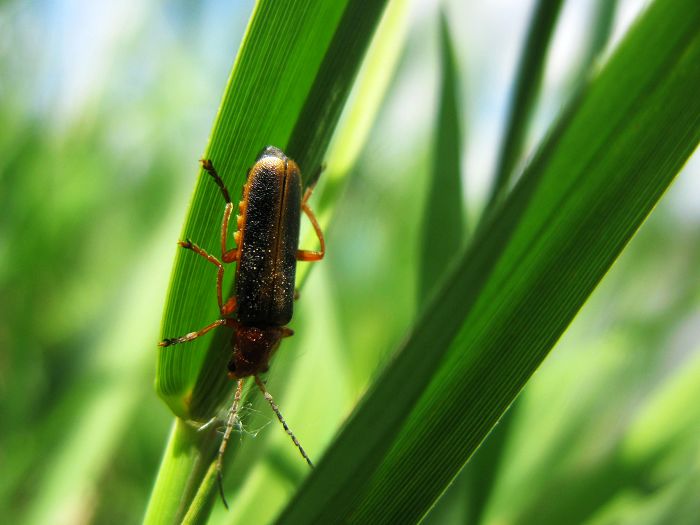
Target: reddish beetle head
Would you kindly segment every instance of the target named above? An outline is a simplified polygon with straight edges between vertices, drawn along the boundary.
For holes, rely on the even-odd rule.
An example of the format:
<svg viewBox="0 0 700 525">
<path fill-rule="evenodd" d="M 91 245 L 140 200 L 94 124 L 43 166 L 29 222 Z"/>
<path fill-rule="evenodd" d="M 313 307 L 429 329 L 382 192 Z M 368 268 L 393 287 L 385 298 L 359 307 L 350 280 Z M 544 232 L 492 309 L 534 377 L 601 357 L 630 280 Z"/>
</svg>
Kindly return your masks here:
<svg viewBox="0 0 700 525">
<path fill-rule="evenodd" d="M 238 379 L 265 372 L 269 369 L 269 361 L 275 351 L 279 346 L 281 338 L 285 336 L 285 328 L 279 327 L 258 328 L 254 327 L 239 326 L 233 338 L 234 354 L 228 365 L 229 375 L 232 379 Z"/>
</svg>

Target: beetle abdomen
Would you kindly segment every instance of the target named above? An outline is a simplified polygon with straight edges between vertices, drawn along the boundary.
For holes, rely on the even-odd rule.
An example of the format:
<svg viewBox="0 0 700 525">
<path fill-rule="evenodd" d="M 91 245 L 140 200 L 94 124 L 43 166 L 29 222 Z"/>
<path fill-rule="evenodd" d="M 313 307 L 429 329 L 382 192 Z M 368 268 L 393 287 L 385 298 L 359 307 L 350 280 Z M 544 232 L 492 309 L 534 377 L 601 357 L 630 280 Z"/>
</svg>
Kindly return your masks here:
<svg viewBox="0 0 700 525">
<path fill-rule="evenodd" d="M 249 173 L 243 197 L 243 221 L 240 227 L 240 252 L 237 271 L 238 321 L 249 326 L 283 326 L 291 320 L 293 309 L 296 261 L 299 238 L 301 191 L 301 178 L 297 164 L 276 148 L 265 148 Z"/>
</svg>

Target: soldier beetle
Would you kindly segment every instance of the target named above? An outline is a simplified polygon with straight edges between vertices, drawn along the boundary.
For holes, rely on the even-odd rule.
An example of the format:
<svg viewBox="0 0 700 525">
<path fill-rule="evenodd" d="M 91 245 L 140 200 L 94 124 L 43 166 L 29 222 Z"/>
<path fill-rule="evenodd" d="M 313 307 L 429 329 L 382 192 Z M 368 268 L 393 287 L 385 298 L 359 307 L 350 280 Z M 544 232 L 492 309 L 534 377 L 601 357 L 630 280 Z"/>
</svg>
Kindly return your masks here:
<svg viewBox="0 0 700 525">
<path fill-rule="evenodd" d="M 219 488 L 224 505 L 228 508 L 223 489 L 223 458 L 233 427 L 237 420 L 239 406 L 245 379 L 251 376 L 308 465 L 313 466 L 307 454 L 287 424 L 260 377 L 269 367 L 269 362 L 283 338 L 293 335 L 293 331 L 286 326 L 292 318 L 295 295 L 296 261 L 319 261 L 325 255 L 325 241 L 318 222 L 308 204 L 317 176 L 302 195 L 301 173 L 297 164 L 276 147 L 268 146 L 262 150 L 248 174 L 236 219 L 236 231 L 232 234 L 237 247 L 227 249 L 229 225 L 234 206 L 224 183 L 210 160 L 202 159 L 201 164 L 220 189 L 226 203 L 221 226 L 221 259 L 211 255 L 190 240 L 179 241 L 179 246 L 196 253 L 217 267 L 216 287 L 220 318 L 199 330 L 177 338 L 165 339 L 158 344 L 163 347 L 189 342 L 220 326 L 226 326 L 234 329 L 231 340 L 232 357 L 228 365 L 228 376 L 237 381 L 233 404 L 229 410 L 226 427 L 217 458 L 217 475 Z M 301 211 L 311 222 L 320 243 L 320 251 L 298 250 Z M 236 262 L 235 294 L 224 302 L 222 294 L 224 264 Z"/>
</svg>

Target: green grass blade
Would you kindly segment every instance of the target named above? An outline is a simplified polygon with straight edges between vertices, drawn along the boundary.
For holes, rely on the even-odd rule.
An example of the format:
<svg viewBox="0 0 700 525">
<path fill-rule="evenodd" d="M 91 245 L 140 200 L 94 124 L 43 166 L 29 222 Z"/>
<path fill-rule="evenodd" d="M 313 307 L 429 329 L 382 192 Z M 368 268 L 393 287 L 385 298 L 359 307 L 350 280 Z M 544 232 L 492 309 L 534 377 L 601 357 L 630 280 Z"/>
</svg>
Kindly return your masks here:
<svg viewBox="0 0 700 525">
<path fill-rule="evenodd" d="M 594 22 L 592 25 L 592 30 L 589 34 L 586 49 L 582 63 L 579 77 L 582 81 L 590 72 L 592 67 L 606 48 L 609 42 L 613 26 L 614 19 L 618 4 L 617 0 L 599 0 L 595 6 L 594 17 Z"/>
<path fill-rule="evenodd" d="M 471 459 L 460 475 L 460 479 L 466 477 L 470 479 L 464 483 L 466 491 L 462 499 L 468 499 L 468 523 L 481 523 L 482 517 L 491 498 L 494 486 L 498 480 L 506 447 L 509 442 L 509 433 L 513 427 L 512 422 L 517 416 L 519 403 L 517 399 L 500 420 L 498 425 L 488 436 Z M 607 46 L 611 32 L 615 9 L 617 4 L 616 0 L 602 0 L 597 3 L 591 27 L 585 36 L 586 40 L 584 44 L 587 51 L 577 70 L 573 75 L 578 86 L 592 75 L 593 67 L 602 52 Z"/>
<path fill-rule="evenodd" d="M 203 478 L 211 462 L 211 458 L 218 446 L 218 435 L 213 428 L 205 432 L 198 432 L 196 428 L 177 418 L 174 423 L 165 453 L 144 519 L 144 524 L 165 524 L 180 523 L 188 512 L 192 500 L 199 495 L 199 481 Z"/>
<path fill-rule="evenodd" d="M 307 178 L 322 156 L 385 1 L 319 3 L 308 0 L 284 3 L 263 1 L 257 4 L 225 93 L 204 158 L 211 159 L 229 188 L 233 201 L 238 198 L 248 168 L 264 145 L 273 144 L 285 149 L 298 160 Z M 179 417 L 202 420 L 212 415 L 229 387 L 223 372 L 226 358 L 219 350 L 227 343 L 223 332 L 214 336 L 194 341 L 182 349 L 176 347 L 160 349 L 156 384 L 158 392 Z M 206 325 L 218 316 L 214 291 L 214 273 L 209 265 L 178 249 L 163 318 L 162 337 L 172 337 Z M 207 250 L 216 254 L 223 203 L 219 190 L 200 169 L 197 184 L 181 238 L 190 238 Z M 231 274 L 225 283 L 230 287 Z"/>
<path fill-rule="evenodd" d="M 700 77 L 700 6 L 692 0 L 665 0 L 654 3 L 630 32 L 599 76 L 575 99 L 500 210 L 484 226 L 444 289 L 422 316 L 399 353 L 369 391 L 300 492 L 279 519 L 278 523 L 411 522 L 418 520 L 444 490 L 533 373 L 673 179 L 700 139 L 700 102 L 695 93 Z"/>
<path fill-rule="evenodd" d="M 204 157 L 212 160 L 231 193 L 232 200 L 238 201 L 247 170 L 263 146 L 273 144 L 283 148 L 298 161 L 307 178 L 319 164 L 385 4 L 386 0 L 329 2 L 298 0 L 293 2 L 262 1 L 257 3 L 225 92 Z M 179 418 L 204 421 L 214 415 L 231 388 L 226 376 L 227 347 L 230 334 L 222 330 L 210 337 L 204 337 L 185 345 L 159 349 L 156 389 Z M 174 337 L 206 325 L 218 317 L 215 295 L 213 266 L 180 249 L 176 254 L 170 289 L 163 316 L 162 337 Z M 181 519 L 195 493 L 198 507 L 209 497 L 197 490 L 207 469 L 201 467 L 200 449 L 208 451 L 210 462 L 214 451 L 200 436 L 191 433 L 183 423 L 177 423 L 168 450 L 180 443 L 187 443 L 195 452 L 178 469 L 172 468 L 178 454 L 166 455 L 149 507 L 147 522 L 158 522 L 160 514 Z M 211 253 L 217 253 L 223 201 L 217 188 L 201 169 L 181 238 L 189 238 Z M 187 486 L 177 481 L 187 474 L 188 468 L 195 469 L 194 479 L 185 480 Z M 173 483 L 182 490 L 175 499 L 167 495 Z M 193 520 L 206 520 L 206 512 L 192 511 Z M 229 271 L 224 290 L 230 289 L 234 271 Z M 203 484 L 213 487 L 208 477 Z M 207 439 L 218 441 L 218 436 L 212 435 Z"/>
<path fill-rule="evenodd" d="M 216 472 L 216 463 L 209 463 L 207 471 L 204 476 L 203 481 L 199 486 L 197 491 L 182 521 L 182 525 L 191 525 L 207 523 L 213 506 L 218 498 L 218 492 Z"/>
<path fill-rule="evenodd" d="M 465 216 L 460 167 L 462 145 L 460 97 L 458 64 L 446 14 L 443 10 L 440 14 L 440 58 L 441 84 L 434 137 L 432 167 L 422 224 L 420 267 L 418 278 L 418 304 L 424 304 L 432 291 L 436 290 L 444 273 L 444 269 L 459 256 L 466 236 Z M 453 522 L 464 522 L 466 515 L 466 499 L 460 490 L 456 490 L 445 511 L 434 516 L 434 523 Z"/>
<path fill-rule="evenodd" d="M 537 98 L 545 66 L 548 48 L 554 33 L 555 26 L 562 4 L 562 0 L 540 0 L 535 8 L 526 39 L 516 78 L 508 120 L 492 188 L 485 209 L 485 213 L 491 213 L 493 207 L 504 195 L 513 176 L 513 172 L 523 152 L 523 146 L 534 106 Z"/>
<path fill-rule="evenodd" d="M 237 200 L 248 169 L 261 149 L 269 143 L 286 148 L 342 14 L 345 2 L 321 3 L 300 0 L 282 4 L 278 2 L 259 2 L 256 6 L 226 89 L 204 157 L 211 159 L 231 192 L 233 200 Z M 184 346 L 159 349 L 156 386 L 159 393 L 179 417 L 203 420 L 212 415 L 228 386 L 224 372 L 225 352 L 210 352 L 211 348 L 221 349 L 226 343 L 223 331 L 215 336 L 195 341 Z M 218 317 L 214 289 L 214 274 L 211 265 L 177 249 L 170 289 L 163 316 L 162 337 L 173 337 L 206 325 Z M 181 237 L 192 239 L 206 250 L 216 254 L 223 203 L 219 190 L 200 169 L 197 183 Z M 233 277 L 229 275 L 226 284 L 228 289 Z"/>
<path fill-rule="evenodd" d="M 433 153 L 432 172 L 423 219 L 421 265 L 418 290 L 420 300 L 424 301 L 443 275 L 443 269 L 456 258 L 463 243 L 465 234 L 463 198 L 460 167 L 462 144 L 462 136 L 460 126 L 461 113 L 460 108 L 457 64 L 446 16 L 442 12 L 440 20 L 441 64 L 442 83 L 439 103 L 435 144 Z"/>
<path fill-rule="evenodd" d="M 328 47 L 323 61 L 292 134 L 287 152 L 307 170 L 307 175 L 312 175 L 322 163 L 323 156 L 328 146 L 362 59 L 386 4 L 386 0 L 375 0 L 370 2 L 352 1 L 348 2 L 332 41 Z"/>
<path fill-rule="evenodd" d="M 335 132 L 325 160 L 327 164 L 321 180 L 319 198 L 314 200 L 314 211 L 325 233 L 331 235 L 332 246 L 338 246 L 332 240 L 332 230 L 329 226 L 335 208 L 333 204 L 346 185 L 347 177 L 366 141 L 400 56 L 408 25 L 409 1 L 397 0 L 388 5 L 376 30 Z M 225 475 L 226 494 L 235 505 L 235 511 L 229 515 L 233 522 L 267 522 L 284 506 L 291 495 L 284 484 L 286 497 L 277 502 L 273 496 L 270 482 L 260 480 L 286 477 L 286 483 L 298 485 L 307 471 L 292 451 L 291 465 L 274 460 L 271 455 L 281 456 L 279 446 L 287 453 L 290 447 L 286 436 L 273 427 L 251 439 L 245 438 L 237 443 L 235 460 L 227 465 Z M 298 385 L 308 380 L 303 375 L 308 366 L 297 352 L 298 348 L 327 347 L 323 357 L 313 360 L 313 365 L 321 368 L 330 373 L 328 365 L 333 362 L 332 354 L 347 356 L 334 323 L 333 307 L 318 297 L 319 279 L 325 295 L 332 291 L 331 278 L 315 275 L 316 284 L 311 290 L 307 289 L 306 278 L 314 266 L 300 264 L 297 268 L 297 285 L 304 288 L 303 297 L 295 311 L 295 323 L 304 325 L 304 319 L 313 319 L 313 326 L 304 331 L 308 335 L 313 330 L 314 344 L 302 343 L 303 332 L 288 342 L 284 352 L 277 356 L 267 382 L 295 431 L 303 433 L 303 426 L 297 426 L 302 415 L 308 420 L 311 403 L 308 399 L 303 402 L 304 409 L 294 411 L 294 398 L 300 397 Z M 251 397 L 252 409 L 269 415 L 269 408 L 255 391 Z M 301 241 L 301 246 L 312 247 L 318 242 L 313 231 L 309 227 L 306 235 Z M 315 459 L 321 446 L 315 446 L 308 436 L 299 437 Z M 344 390 L 336 376 L 331 381 L 336 396 Z M 214 507 L 213 520 L 222 519 L 223 507 L 219 504 Z M 313 434 L 318 443 L 327 443 L 322 431 Z M 313 270 L 322 274 L 329 263 L 325 262 Z M 192 506 L 186 519 L 194 516 L 195 501 Z M 336 422 L 326 430 L 326 435 L 338 426 Z M 321 382 L 317 376 L 313 381 L 316 389 Z M 337 254 L 338 248 L 333 248 L 328 255 Z M 265 510 L 261 509 L 261 500 L 266 500 Z M 323 410 L 328 410 L 326 402 L 317 402 L 323 405 Z M 310 301 L 312 297 L 311 316 L 308 312 Z M 283 444 L 278 444 L 281 436 Z"/>
<path fill-rule="evenodd" d="M 639 490 L 640 500 L 648 499 L 666 487 L 697 454 L 692 429 L 686 423 L 698 418 L 692 410 L 682 413 L 679 402 L 692 398 L 692 389 L 680 396 L 657 395 L 674 383 L 690 385 L 692 380 L 685 370 L 700 370 L 695 364 L 698 356 L 678 356 L 675 333 L 697 309 L 700 285 L 693 277 L 700 262 L 700 237 L 684 216 L 669 216 L 669 210 L 674 208 L 673 196 L 669 194 L 670 202 L 665 202 L 634 239 L 628 248 L 562 339 L 556 359 L 546 361 L 515 402 L 519 408 L 493 498 L 488 507 L 486 522 L 520 523 L 588 523 L 589 516 L 598 515 L 620 498 Z M 651 454 L 636 454 L 634 459 L 621 456 L 622 443 L 637 424 L 630 425 L 631 418 L 646 420 L 644 433 L 654 444 L 665 441 L 664 447 L 649 446 Z M 470 471 L 494 435 L 499 433 L 503 419 L 470 460 L 463 472 Z M 670 296 L 662 309 L 650 309 L 657 291 Z M 670 219 L 678 236 L 670 236 L 663 231 Z M 597 327 L 589 321 L 604 315 L 606 325 Z M 649 412 L 666 415 L 663 419 L 644 417 Z M 627 523 L 635 520 L 608 520 L 603 523 Z M 677 197 L 682 188 L 677 186 L 669 191 Z M 683 262 L 678 266 L 671 263 L 679 254 Z M 683 174 L 692 175 L 691 165 L 683 169 Z M 644 291 L 637 288 L 637 283 L 645 283 Z M 658 397 L 671 402 L 656 403 Z M 665 447 L 672 455 L 660 453 Z M 679 184 L 691 182 L 689 176 Z M 512 406 L 505 419 L 511 418 Z"/>
</svg>

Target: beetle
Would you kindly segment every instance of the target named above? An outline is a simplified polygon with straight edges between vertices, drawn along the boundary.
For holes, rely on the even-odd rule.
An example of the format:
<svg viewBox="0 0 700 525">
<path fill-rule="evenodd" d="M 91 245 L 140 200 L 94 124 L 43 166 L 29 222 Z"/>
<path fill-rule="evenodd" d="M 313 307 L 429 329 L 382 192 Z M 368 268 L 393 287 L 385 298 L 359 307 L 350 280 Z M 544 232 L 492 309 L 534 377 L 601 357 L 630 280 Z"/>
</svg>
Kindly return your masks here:
<svg viewBox="0 0 700 525">
<path fill-rule="evenodd" d="M 312 462 L 288 426 L 259 376 L 269 369 L 269 362 L 283 338 L 293 335 L 293 331 L 286 326 L 292 318 L 295 295 L 296 261 L 319 261 L 325 256 L 325 241 L 320 226 L 308 203 L 318 177 L 314 177 L 303 195 L 300 169 L 294 160 L 287 157 L 281 149 L 268 145 L 260 153 L 248 173 L 236 220 L 236 227 L 233 237 L 236 247 L 227 250 L 229 224 L 234 207 L 227 188 L 210 160 L 204 158 L 200 161 L 204 169 L 218 186 L 226 202 L 221 227 L 221 260 L 210 254 L 190 240 L 179 241 L 178 245 L 199 255 L 217 267 L 216 287 L 220 318 L 201 329 L 177 338 L 164 339 L 158 346 L 166 347 L 191 341 L 220 326 L 227 326 L 235 329 L 231 338 L 232 356 L 228 364 L 228 377 L 238 380 L 233 403 L 229 411 L 226 428 L 217 456 L 217 474 L 220 491 L 224 505 L 228 508 L 223 492 L 222 473 L 224 453 L 234 425 L 237 421 L 244 380 L 251 376 L 307 463 L 312 466 Z M 298 249 L 301 211 L 308 217 L 319 240 L 320 251 L 302 250 Z M 224 264 L 236 262 L 235 293 L 224 303 L 222 292 Z"/>
</svg>

